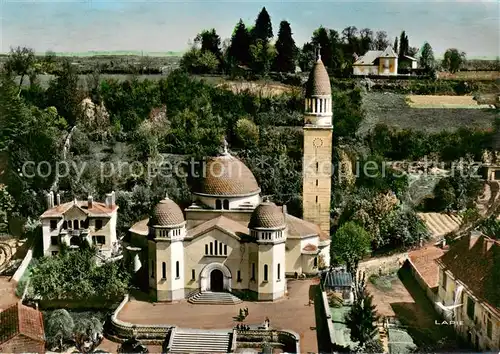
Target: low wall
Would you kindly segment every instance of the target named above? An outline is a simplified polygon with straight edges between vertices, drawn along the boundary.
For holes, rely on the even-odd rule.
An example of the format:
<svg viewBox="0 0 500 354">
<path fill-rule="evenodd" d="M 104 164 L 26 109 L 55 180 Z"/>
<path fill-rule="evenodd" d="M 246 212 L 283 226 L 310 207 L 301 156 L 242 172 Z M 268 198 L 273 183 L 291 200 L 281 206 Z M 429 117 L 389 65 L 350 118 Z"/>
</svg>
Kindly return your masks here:
<svg viewBox="0 0 500 354">
<path fill-rule="evenodd" d="M 19 281 L 24 274 L 28 267 L 33 257 L 34 248 L 33 244 L 27 252 L 21 264 L 14 274 L 11 279 L 11 281 L 19 282 Z"/>
<path fill-rule="evenodd" d="M 331 348 L 335 348 L 334 331 L 334 327 L 333 323 L 331 319 L 331 314 L 327 295 L 325 291 L 321 291 L 322 312 L 326 319 L 327 328 L 328 332 L 328 340 Z"/>
<path fill-rule="evenodd" d="M 421 274 L 416 268 L 413 264 L 409 258 L 406 262 L 406 264 L 410 270 L 414 278 L 425 293 L 427 297 L 432 303 L 436 311 L 441 315 L 442 315 L 442 309 L 440 308 L 436 305 L 437 297 L 437 290 L 436 288 L 430 288 L 429 286 L 424 280 Z M 432 290 L 436 289 L 436 291 Z"/>
<path fill-rule="evenodd" d="M 134 324 L 122 321 L 117 318 L 119 313 L 130 299 L 128 293 L 123 300 L 113 313 L 110 320 L 109 326 L 109 330 L 107 334 L 112 336 L 114 340 L 122 342 L 126 340 L 134 337 L 145 342 L 144 343 L 161 345 L 165 343 L 165 342 L 170 343 L 171 334 L 175 331 L 176 326 L 166 325 L 148 325 Z"/>
<path fill-rule="evenodd" d="M 109 300 L 101 298 L 89 298 L 82 300 L 63 300 L 65 299 L 57 300 L 38 300 L 38 304 L 41 309 L 56 309 L 63 308 L 75 310 L 86 310 L 97 309 L 110 310 L 116 307 L 117 301 Z"/>
<path fill-rule="evenodd" d="M 360 263 L 358 268 L 366 274 L 366 277 L 369 277 L 370 275 L 389 274 L 400 269 L 408 257 L 408 253 L 406 252 L 404 253 L 400 253 L 389 256 L 371 259 Z"/>
<path fill-rule="evenodd" d="M 238 348 L 238 343 L 242 344 L 242 347 L 244 347 L 246 343 L 254 343 L 260 346 L 263 342 L 274 343 L 279 343 L 284 345 L 284 352 L 293 353 L 300 353 L 300 335 L 293 331 L 289 330 L 236 330 L 236 348 Z"/>
</svg>

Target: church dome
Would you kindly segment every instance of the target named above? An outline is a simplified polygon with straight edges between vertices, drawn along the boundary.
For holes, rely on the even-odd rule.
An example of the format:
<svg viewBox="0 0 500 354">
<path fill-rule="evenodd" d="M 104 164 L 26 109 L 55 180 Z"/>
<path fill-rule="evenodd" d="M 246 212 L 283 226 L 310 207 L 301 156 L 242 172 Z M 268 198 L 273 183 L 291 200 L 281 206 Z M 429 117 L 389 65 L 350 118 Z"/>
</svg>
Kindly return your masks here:
<svg viewBox="0 0 500 354">
<path fill-rule="evenodd" d="M 322 58 L 318 58 L 311 71 L 306 85 L 306 97 L 319 96 L 325 95 L 331 96 L 331 86 L 329 76 L 327 71 L 321 59 Z"/>
<path fill-rule="evenodd" d="M 152 216 L 149 222 L 149 226 L 164 226 L 162 227 L 176 226 L 183 223 L 185 221 L 183 213 L 180 207 L 172 200 L 167 197 L 162 200 L 154 207 L 153 211 Z"/>
<path fill-rule="evenodd" d="M 196 183 L 193 189 L 193 193 L 198 195 L 215 197 L 219 196 L 234 197 L 240 197 L 254 195 L 260 193 L 260 188 L 253 174 L 247 166 L 242 161 L 228 153 L 221 156 L 209 158 L 206 163 L 204 176 Z"/>
<path fill-rule="evenodd" d="M 265 201 L 258 205 L 252 213 L 248 227 L 254 229 L 268 229 L 285 228 L 285 217 L 282 209 L 271 202 Z"/>
</svg>

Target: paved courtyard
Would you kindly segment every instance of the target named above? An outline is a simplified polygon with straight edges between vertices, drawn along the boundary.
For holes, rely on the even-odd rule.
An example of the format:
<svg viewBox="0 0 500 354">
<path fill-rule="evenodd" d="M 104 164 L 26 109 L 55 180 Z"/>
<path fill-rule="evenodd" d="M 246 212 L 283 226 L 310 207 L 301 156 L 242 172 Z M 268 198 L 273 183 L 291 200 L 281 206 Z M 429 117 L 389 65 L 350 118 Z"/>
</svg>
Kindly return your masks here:
<svg viewBox="0 0 500 354">
<path fill-rule="evenodd" d="M 301 353 L 318 353 L 314 304 L 309 304 L 309 300 L 314 298 L 313 290 L 318 280 L 288 280 L 288 281 L 289 294 L 288 298 L 275 302 L 245 302 L 234 305 L 194 305 L 184 301 L 176 303 L 153 303 L 137 300 L 133 300 L 126 304 L 118 316 L 119 320 L 139 324 L 169 324 L 187 328 L 214 329 L 223 329 L 232 328 L 237 324 L 232 318 L 238 315 L 240 308 L 248 308 L 249 314 L 244 323 L 251 325 L 262 324 L 267 316 L 270 320 L 271 327 L 278 329 L 287 329 L 297 332 L 300 336 Z"/>
</svg>

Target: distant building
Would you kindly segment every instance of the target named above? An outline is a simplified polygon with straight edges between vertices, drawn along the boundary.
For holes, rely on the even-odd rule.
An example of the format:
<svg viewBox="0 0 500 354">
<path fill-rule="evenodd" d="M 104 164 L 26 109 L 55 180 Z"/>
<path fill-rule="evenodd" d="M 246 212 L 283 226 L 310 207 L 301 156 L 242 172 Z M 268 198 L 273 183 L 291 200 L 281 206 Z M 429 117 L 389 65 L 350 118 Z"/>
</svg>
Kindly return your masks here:
<svg viewBox="0 0 500 354">
<path fill-rule="evenodd" d="M 47 209 L 41 216 L 43 240 L 43 252 L 44 256 L 50 256 L 58 253 L 62 244 L 75 248 L 80 247 L 85 240 L 89 245 L 98 247 L 99 253 L 105 257 L 110 257 L 117 246 L 116 228 L 118 207 L 115 203 L 115 192 L 107 194 L 106 199 L 104 203 L 94 201 L 92 196 L 89 196 L 87 201 L 79 201 L 75 199 L 74 201 L 61 204 L 59 194 L 56 195 L 56 199 L 54 202 L 54 195 L 51 191 L 47 196 Z"/>
<path fill-rule="evenodd" d="M 323 273 L 322 280 L 322 284 L 325 290 L 330 290 L 338 294 L 343 300 L 343 305 L 352 305 L 354 298 L 354 291 L 353 293 L 354 284 L 352 274 L 344 269 L 332 269 L 327 272 Z"/>
<path fill-rule="evenodd" d="M 478 349 L 488 351 L 492 350 L 496 351 L 500 350 L 500 288 L 499 284 L 500 258 L 500 242 L 485 236 L 478 232 L 473 232 L 469 235 L 462 238 L 452 245 L 446 253 L 436 261 L 439 267 L 439 285 L 436 299 L 443 307 L 452 306 L 451 310 L 446 310 L 443 314 L 446 319 L 455 321 L 455 329 L 461 336 Z"/>
<path fill-rule="evenodd" d="M 387 76 L 395 76 L 398 72 L 398 57 L 390 45 L 383 51 L 379 51 L 371 50 L 365 53 L 364 55 L 357 58 L 353 65 L 353 75 L 362 76 L 374 75 Z"/>
<path fill-rule="evenodd" d="M 399 58 L 398 61 L 398 65 L 400 69 L 417 69 L 418 65 L 418 62 L 416 58 L 407 55 L 403 55 L 405 56 Z"/>
<path fill-rule="evenodd" d="M 45 353 L 45 340 L 44 333 L 43 316 L 41 312 L 37 310 L 18 303 L 0 312 L 0 353 Z"/>
</svg>

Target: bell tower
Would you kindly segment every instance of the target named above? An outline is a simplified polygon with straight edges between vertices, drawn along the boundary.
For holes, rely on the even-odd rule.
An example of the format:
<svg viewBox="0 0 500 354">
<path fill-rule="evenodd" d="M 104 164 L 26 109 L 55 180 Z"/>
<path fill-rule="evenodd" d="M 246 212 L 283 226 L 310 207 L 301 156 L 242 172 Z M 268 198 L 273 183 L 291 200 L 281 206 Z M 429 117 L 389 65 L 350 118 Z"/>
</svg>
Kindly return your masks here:
<svg viewBox="0 0 500 354">
<path fill-rule="evenodd" d="M 303 169 L 303 218 L 319 226 L 323 232 L 330 235 L 330 211 L 332 164 L 332 136 L 333 132 L 332 119 L 332 101 L 330 80 L 318 50 L 317 59 L 311 71 L 306 87 L 304 119 L 304 146 Z"/>
</svg>

